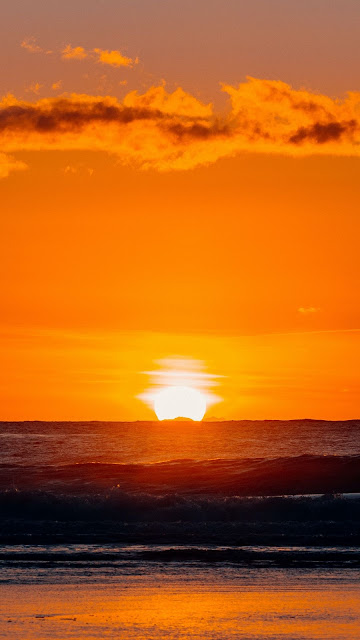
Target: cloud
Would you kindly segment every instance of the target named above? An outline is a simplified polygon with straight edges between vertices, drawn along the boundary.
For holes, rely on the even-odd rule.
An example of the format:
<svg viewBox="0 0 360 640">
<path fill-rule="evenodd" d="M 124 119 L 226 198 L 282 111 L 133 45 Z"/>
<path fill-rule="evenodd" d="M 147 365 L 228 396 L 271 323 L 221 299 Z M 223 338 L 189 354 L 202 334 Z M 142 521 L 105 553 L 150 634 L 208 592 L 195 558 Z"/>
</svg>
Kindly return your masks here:
<svg viewBox="0 0 360 640">
<path fill-rule="evenodd" d="M 124 56 L 120 51 L 116 50 L 109 51 L 96 48 L 92 51 L 98 56 L 98 62 L 100 63 L 109 65 L 117 67 L 123 66 L 128 67 L 132 67 L 133 65 L 138 63 L 138 58 L 134 59 Z"/>
<path fill-rule="evenodd" d="M 200 360 L 196 360 L 185 357 L 178 356 L 171 358 L 166 358 L 155 362 L 156 368 L 151 371 L 143 371 L 142 373 L 150 377 L 150 381 L 148 389 L 137 397 L 153 408 L 155 396 L 159 389 L 171 387 L 190 387 L 196 389 L 202 393 L 206 399 L 206 403 L 208 407 L 222 400 L 223 399 L 218 396 L 211 390 L 219 384 L 219 379 L 224 377 L 223 375 L 213 374 L 206 371 L 204 363 Z"/>
<path fill-rule="evenodd" d="M 64 175 L 71 174 L 69 175 L 80 174 L 85 174 L 89 176 L 92 176 L 94 172 L 94 169 L 89 167 L 85 167 L 84 165 L 67 165 L 63 170 Z"/>
<path fill-rule="evenodd" d="M 160 170 L 187 169 L 212 163 L 221 158 L 234 156 L 243 152 L 252 152 L 303 156 L 317 154 L 360 156 L 360 93 L 348 93 L 344 100 L 338 100 L 303 90 L 295 90 L 283 82 L 249 78 L 237 87 L 224 84 L 223 89 L 230 97 L 230 108 L 227 114 L 220 116 L 215 113 L 211 104 L 205 104 L 181 88 L 169 94 L 163 86 L 153 87 L 143 94 L 133 91 L 127 94 L 122 101 L 110 96 L 71 95 L 42 99 L 34 103 L 17 100 L 9 95 L 0 104 L 0 140 L 2 151 L 12 153 L 24 150 L 99 150 L 114 154 L 124 163 Z"/>
<path fill-rule="evenodd" d="M 53 90 L 57 90 L 61 88 L 62 82 L 61 80 L 54 82 L 51 87 Z"/>
<path fill-rule="evenodd" d="M 116 67 L 132 67 L 140 62 L 138 58 L 133 59 L 124 55 L 118 50 L 106 50 L 98 48 L 87 50 L 81 46 L 72 46 L 71 44 L 67 44 L 61 52 L 62 59 L 67 60 L 78 60 L 91 59 L 99 63 Z M 54 52 L 44 49 L 37 44 L 36 38 L 32 36 L 23 40 L 20 46 L 32 53 L 41 53 L 50 54 Z"/>
<path fill-rule="evenodd" d="M 168 93 L 163 86 L 150 88 L 145 94 L 139 95 L 137 91 L 133 91 L 127 94 L 122 103 L 124 107 L 131 109 L 138 109 L 142 110 L 170 116 L 179 117 L 210 121 L 212 119 L 213 109 L 211 104 L 205 105 L 190 94 L 186 93 L 182 88 L 178 88 L 172 93 Z"/>
<path fill-rule="evenodd" d="M 21 47 L 27 49 L 29 52 L 34 53 L 41 53 L 45 51 L 36 43 L 36 39 L 34 37 L 30 37 L 25 39 L 21 42 Z"/>
<path fill-rule="evenodd" d="M 305 315 L 317 313 L 317 312 L 321 311 L 321 309 L 317 307 L 300 307 L 298 310 L 298 312 Z"/>
<path fill-rule="evenodd" d="M 25 90 L 28 92 L 33 93 L 36 95 L 38 95 L 40 91 L 40 90 L 44 85 L 41 84 L 37 82 L 32 84 Z"/>
<path fill-rule="evenodd" d="M 72 59 L 78 60 L 82 60 L 88 57 L 88 54 L 85 49 L 81 46 L 73 47 L 69 44 L 63 49 L 62 54 L 62 58 L 67 60 Z"/>
<path fill-rule="evenodd" d="M 21 47 L 26 49 L 27 50 L 31 53 L 44 53 L 47 55 L 54 53 L 50 50 L 46 50 L 41 47 L 38 45 L 35 37 L 31 36 L 31 37 L 26 38 L 22 41 L 21 46 Z"/>
<path fill-rule="evenodd" d="M 12 171 L 19 171 L 27 169 L 27 165 L 23 162 L 19 161 L 8 155 L 0 152 L 0 179 L 8 177 Z"/>
<path fill-rule="evenodd" d="M 85 48 L 81 46 L 74 47 L 69 44 L 62 50 L 62 58 L 68 60 L 77 60 L 92 59 L 99 63 L 117 67 L 132 67 L 139 62 L 137 57 L 134 61 L 132 58 L 125 56 L 118 50 L 104 50 L 99 48 L 95 48 L 92 50 L 85 50 Z"/>
<path fill-rule="evenodd" d="M 347 121 L 323 123 L 318 122 L 308 127 L 300 127 L 295 134 L 290 137 L 290 142 L 296 144 L 301 144 L 307 141 L 314 142 L 318 144 L 324 144 L 330 141 L 336 141 L 340 140 L 343 134 L 355 132 L 358 126 L 356 119 L 352 119 Z"/>
</svg>

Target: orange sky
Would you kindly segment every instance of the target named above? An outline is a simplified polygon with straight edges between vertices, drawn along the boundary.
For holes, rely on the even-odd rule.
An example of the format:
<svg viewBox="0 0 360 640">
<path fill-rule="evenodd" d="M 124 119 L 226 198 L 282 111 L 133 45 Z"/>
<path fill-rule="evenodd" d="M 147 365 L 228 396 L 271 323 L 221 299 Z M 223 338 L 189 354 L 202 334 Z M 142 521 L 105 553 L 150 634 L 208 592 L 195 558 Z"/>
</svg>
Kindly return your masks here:
<svg viewBox="0 0 360 640">
<path fill-rule="evenodd" d="M 3 59 L 9 60 L 1 85 L 0 128 L 1 268 L 0 381 L 1 419 L 151 419 L 154 413 L 138 398 L 151 383 L 147 374 L 163 359 L 186 357 L 202 363 L 203 370 L 217 377 L 214 391 L 219 401 L 207 414 L 230 418 L 358 418 L 360 342 L 358 236 L 360 101 L 356 72 L 360 49 L 353 27 L 360 11 L 356 2 L 344 1 L 340 16 L 334 5 L 320 23 L 319 3 L 311 3 L 314 10 L 301 11 L 295 2 L 275 2 L 270 16 L 265 2 L 256 1 L 252 11 L 242 3 L 229 2 L 227 12 L 214 1 L 201 30 L 201 8 L 176 0 L 167 11 L 154 2 L 90 2 L 86 16 L 77 8 L 71 13 L 59 1 L 44 9 L 40 3 L 23 3 L 21 18 L 15 17 L 16 3 L 6 9 L 9 28 L 0 45 Z M 288 31 L 294 20 L 304 28 L 289 41 Z M 180 57 L 181 29 L 189 45 Z M 149 4 L 159 12 L 149 24 Z M 219 39 L 215 21 L 222 23 L 224 38 Z M 315 59 L 316 42 L 323 44 Z"/>
</svg>

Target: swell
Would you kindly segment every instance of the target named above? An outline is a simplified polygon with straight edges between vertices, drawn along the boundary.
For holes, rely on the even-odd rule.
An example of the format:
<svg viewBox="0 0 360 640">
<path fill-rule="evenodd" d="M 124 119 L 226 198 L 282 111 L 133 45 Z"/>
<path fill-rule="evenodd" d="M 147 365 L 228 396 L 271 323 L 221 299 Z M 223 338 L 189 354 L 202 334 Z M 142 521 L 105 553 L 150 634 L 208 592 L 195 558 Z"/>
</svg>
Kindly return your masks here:
<svg viewBox="0 0 360 640">
<path fill-rule="evenodd" d="M 151 464 L 127 464 L 81 463 L 66 465 L 39 465 L 35 466 L 13 465 L 0 465 L 0 490 L 18 489 L 50 491 L 55 494 L 90 495 L 105 490 L 117 488 L 126 493 L 146 493 L 152 495 L 175 494 L 182 495 L 264 496 L 360 492 L 360 456 L 334 456 L 302 455 L 294 457 L 223 459 L 207 460 L 174 460 Z"/>
</svg>

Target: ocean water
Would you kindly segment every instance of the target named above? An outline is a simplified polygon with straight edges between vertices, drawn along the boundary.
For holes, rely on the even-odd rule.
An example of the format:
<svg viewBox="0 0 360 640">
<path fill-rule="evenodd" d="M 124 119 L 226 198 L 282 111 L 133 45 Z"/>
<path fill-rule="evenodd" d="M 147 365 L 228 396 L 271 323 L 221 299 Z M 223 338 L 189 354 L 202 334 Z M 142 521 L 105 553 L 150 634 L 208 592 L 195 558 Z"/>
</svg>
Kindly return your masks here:
<svg viewBox="0 0 360 640">
<path fill-rule="evenodd" d="M 0 505 L 3 524 L 0 535 L 0 542 L 26 541 L 28 535 L 37 536 L 38 542 L 58 540 L 60 535 L 63 542 L 110 542 L 156 544 L 254 544 L 354 544 L 359 542 L 360 476 L 360 421 L 334 422 L 303 420 L 299 421 L 218 422 L 54 423 L 37 422 L 15 423 L 0 423 Z"/>
<path fill-rule="evenodd" d="M 360 516 L 360 421 L 336 422 L 301 420 L 297 421 L 219 422 L 54 423 L 36 422 L 0 424 L 0 636 L 7 638 L 179 638 L 348 639 L 359 638 Z"/>
<path fill-rule="evenodd" d="M 360 455 L 360 420 L 338 421 L 297 420 L 289 421 L 264 421 L 192 422 L 48 422 L 0 422 L 1 462 L 22 465 L 66 464 L 86 462 L 125 463 L 150 463 L 180 459 L 209 460 L 217 459 L 289 457 L 303 455 Z"/>
</svg>

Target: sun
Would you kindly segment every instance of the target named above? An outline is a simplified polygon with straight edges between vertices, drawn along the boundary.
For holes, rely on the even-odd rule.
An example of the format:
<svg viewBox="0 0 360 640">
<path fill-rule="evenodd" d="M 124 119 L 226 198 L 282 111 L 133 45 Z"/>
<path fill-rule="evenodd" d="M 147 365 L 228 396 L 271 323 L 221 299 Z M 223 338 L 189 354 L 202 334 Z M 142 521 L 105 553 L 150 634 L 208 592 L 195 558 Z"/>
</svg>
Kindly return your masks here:
<svg viewBox="0 0 360 640">
<path fill-rule="evenodd" d="M 206 401 L 204 395 L 194 388 L 183 386 L 175 386 L 171 387 L 167 387 L 157 393 L 154 398 L 154 408 L 156 415 L 159 420 L 163 420 L 179 418 L 188 418 L 194 421 L 201 421 L 205 415 L 206 409 Z"/>
</svg>

